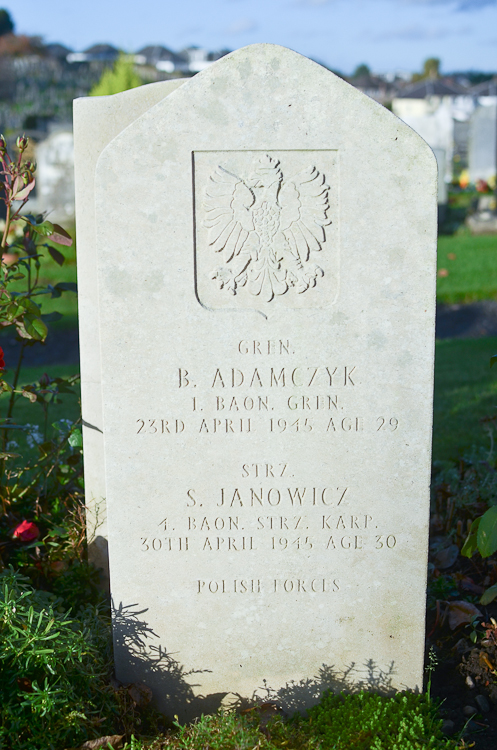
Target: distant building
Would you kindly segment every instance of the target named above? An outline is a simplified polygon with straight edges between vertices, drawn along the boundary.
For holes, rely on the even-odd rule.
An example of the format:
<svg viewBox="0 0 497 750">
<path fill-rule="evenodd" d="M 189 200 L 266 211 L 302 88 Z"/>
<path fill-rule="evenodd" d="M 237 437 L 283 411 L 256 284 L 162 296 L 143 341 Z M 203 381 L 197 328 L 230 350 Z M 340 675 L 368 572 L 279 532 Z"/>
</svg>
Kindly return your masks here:
<svg viewBox="0 0 497 750">
<path fill-rule="evenodd" d="M 471 92 L 476 98 L 479 104 L 483 106 L 497 104 L 497 75 L 491 79 L 482 83 L 472 87 Z"/>
<path fill-rule="evenodd" d="M 376 76 L 372 74 L 366 74 L 347 79 L 353 86 L 375 100 L 384 105 L 391 103 L 398 90 L 398 86 L 395 80 L 389 80 L 385 77 L 380 76 Z"/>
<path fill-rule="evenodd" d="M 92 62 L 109 63 L 113 63 L 118 58 L 120 53 L 118 49 L 108 44 L 97 44 L 88 48 L 82 52 L 72 52 L 68 54 L 66 59 L 70 63 L 79 63 L 83 62 L 88 63 Z"/>
<path fill-rule="evenodd" d="M 178 53 L 160 45 L 150 45 L 139 50 L 135 55 L 135 63 L 139 65 L 145 65 L 154 67 L 158 72 L 173 73 L 178 72 L 185 75 L 197 73 L 206 68 L 214 61 L 229 53 L 229 50 L 224 50 L 217 52 L 213 52 L 194 46 L 186 48 Z"/>
<path fill-rule="evenodd" d="M 59 43 L 51 43 L 44 46 L 43 49 L 44 54 L 46 57 L 54 59 L 60 62 L 66 62 L 68 55 L 72 54 L 73 50 Z"/>
<path fill-rule="evenodd" d="M 139 65 L 146 65 L 151 66 L 162 72 L 171 73 L 177 71 L 186 72 L 188 69 L 188 61 L 185 56 L 174 52 L 164 46 L 158 45 L 149 45 L 139 50 L 135 55 L 135 63 Z"/>
<path fill-rule="evenodd" d="M 467 89 L 454 82 L 449 82 L 442 79 L 426 79 L 404 87 L 392 101 L 392 109 L 394 113 L 420 135 L 438 154 L 438 162 L 440 166 L 445 165 L 445 171 L 443 177 L 446 181 L 451 181 L 453 174 L 453 160 L 455 156 L 464 164 L 467 158 L 468 144 L 468 122 L 475 108 L 475 99 Z M 444 151 L 444 158 L 439 152 Z"/>
</svg>

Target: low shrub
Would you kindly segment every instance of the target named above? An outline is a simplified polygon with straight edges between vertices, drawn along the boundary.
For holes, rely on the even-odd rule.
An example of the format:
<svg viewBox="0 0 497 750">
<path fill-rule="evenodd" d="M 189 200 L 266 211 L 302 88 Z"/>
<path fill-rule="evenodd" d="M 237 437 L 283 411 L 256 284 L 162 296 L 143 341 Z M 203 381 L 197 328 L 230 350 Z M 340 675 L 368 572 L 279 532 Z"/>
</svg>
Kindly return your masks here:
<svg viewBox="0 0 497 750">
<path fill-rule="evenodd" d="M 117 699 L 109 685 L 111 670 L 110 622 L 101 607 L 88 605 L 80 609 L 76 618 L 61 606 L 61 600 L 51 593 L 33 589 L 27 578 L 10 568 L 0 573 L 0 750 L 14 747 L 18 750 L 59 750 L 105 733 L 118 711 Z"/>
<path fill-rule="evenodd" d="M 441 730 L 442 721 L 438 715 L 437 706 L 425 695 L 403 692 L 390 697 L 362 691 L 351 695 L 325 693 L 319 704 L 309 710 L 307 717 L 297 715 L 288 720 L 278 717 L 261 721 L 261 712 L 256 708 L 241 715 L 226 713 L 203 717 L 193 724 L 182 726 L 178 724 L 175 732 L 147 743 L 131 738 L 130 750 L 244 750 L 378 750 L 447 750 L 457 748 L 456 742 L 443 736 Z"/>
</svg>

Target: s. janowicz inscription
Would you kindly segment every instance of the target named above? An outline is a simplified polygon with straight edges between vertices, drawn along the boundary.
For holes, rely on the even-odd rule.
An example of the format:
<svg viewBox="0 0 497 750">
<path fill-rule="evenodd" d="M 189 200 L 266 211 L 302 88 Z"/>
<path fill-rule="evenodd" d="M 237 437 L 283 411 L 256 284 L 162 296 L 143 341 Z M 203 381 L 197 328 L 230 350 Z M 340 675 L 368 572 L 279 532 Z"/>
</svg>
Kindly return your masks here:
<svg viewBox="0 0 497 750">
<path fill-rule="evenodd" d="M 335 152 L 308 151 L 250 152 L 201 152 L 195 153 L 197 294 L 201 302 L 211 307 L 259 307 L 265 314 L 281 300 L 289 307 L 321 307 L 325 294 L 329 305 L 336 293 L 338 270 L 338 176 Z"/>
</svg>

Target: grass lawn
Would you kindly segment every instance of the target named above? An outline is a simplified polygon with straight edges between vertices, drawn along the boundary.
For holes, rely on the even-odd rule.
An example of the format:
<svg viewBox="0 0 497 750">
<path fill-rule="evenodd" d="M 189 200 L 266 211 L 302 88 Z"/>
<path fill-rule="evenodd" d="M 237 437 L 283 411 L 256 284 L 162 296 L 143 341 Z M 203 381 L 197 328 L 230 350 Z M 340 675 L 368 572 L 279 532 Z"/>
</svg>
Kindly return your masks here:
<svg viewBox="0 0 497 750">
<path fill-rule="evenodd" d="M 497 352 L 497 338 L 490 337 L 481 339 L 443 340 L 436 343 L 433 449 L 433 460 L 455 460 L 473 445 L 491 446 L 489 437 L 480 421 L 481 418 L 497 416 L 497 366 L 490 370 L 489 363 L 490 356 Z"/>
<path fill-rule="evenodd" d="M 446 275 L 439 275 L 437 281 L 437 301 L 448 303 L 468 302 L 491 298 L 497 299 L 497 235 L 472 236 L 462 233 L 450 236 L 440 236 L 438 242 L 438 272 Z"/>
</svg>

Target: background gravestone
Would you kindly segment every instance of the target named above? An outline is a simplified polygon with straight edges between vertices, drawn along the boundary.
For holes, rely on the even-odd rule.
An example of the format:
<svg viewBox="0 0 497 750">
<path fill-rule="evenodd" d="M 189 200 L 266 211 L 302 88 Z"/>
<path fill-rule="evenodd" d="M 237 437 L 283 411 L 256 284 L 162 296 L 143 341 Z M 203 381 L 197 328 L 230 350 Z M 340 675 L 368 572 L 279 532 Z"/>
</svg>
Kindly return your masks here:
<svg viewBox="0 0 497 750">
<path fill-rule="evenodd" d="M 392 114 L 320 66 L 282 47 L 256 44 L 223 58 L 143 114 L 106 146 L 97 164 L 95 194 L 104 448 L 117 678 L 147 683 L 162 709 L 185 718 L 252 695 L 275 698 L 291 709 L 310 704 L 326 686 L 340 689 L 352 682 L 381 689 L 421 687 L 422 677 L 432 402 L 436 227 L 436 162 L 427 144 Z"/>
<path fill-rule="evenodd" d="M 89 559 L 102 570 L 106 585 L 108 581 L 107 524 L 103 432 L 100 349 L 96 253 L 94 184 L 96 163 L 104 147 L 120 132 L 145 111 L 165 97 L 184 82 L 180 79 L 142 86 L 111 96 L 78 98 L 74 102 L 74 137 L 75 187 L 77 211 L 78 310 L 81 371 L 86 510 Z"/>
<path fill-rule="evenodd" d="M 75 211 L 74 182 L 74 145 L 72 127 L 68 125 L 55 128 L 45 140 L 37 144 L 36 149 L 37 174 L 36 195 L 36 204 L 31 210 L 38 212 L 48 212 L 51 221 L 74 221 Z"/>
<path fill-rule="evenodd" d="M 492 104 L 478 107 L 473 114 L 470 121 L 469 144 L 469 175 L 472 182 L 483 179 L 495 178 L 497 173 L 497 104 Z"/>
</svg>

